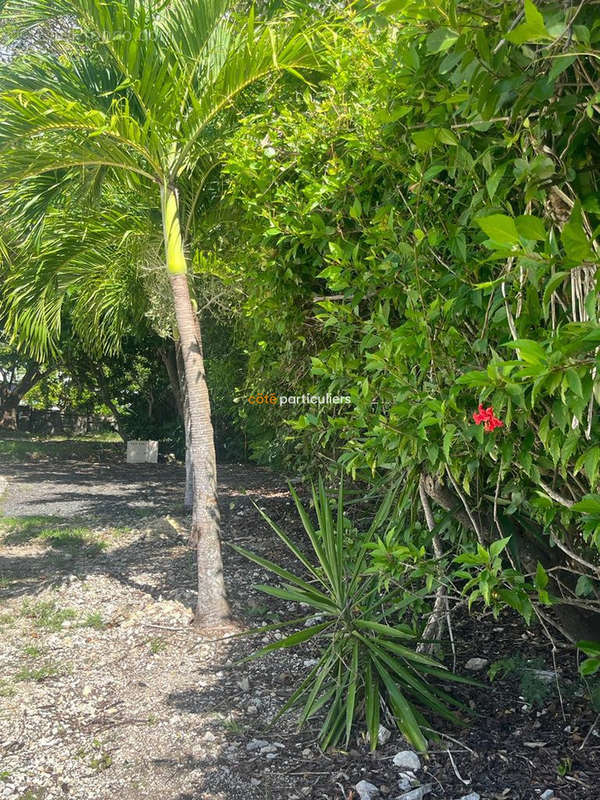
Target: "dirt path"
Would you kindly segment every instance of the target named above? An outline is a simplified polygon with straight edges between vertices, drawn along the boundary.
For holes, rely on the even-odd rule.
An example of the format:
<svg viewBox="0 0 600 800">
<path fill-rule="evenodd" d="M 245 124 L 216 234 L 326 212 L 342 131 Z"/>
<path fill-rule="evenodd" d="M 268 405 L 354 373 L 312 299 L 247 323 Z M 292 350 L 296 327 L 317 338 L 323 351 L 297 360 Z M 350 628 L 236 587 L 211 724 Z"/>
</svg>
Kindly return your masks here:
<svg viewBox="0 0 600 800">
<path fill-rule="evenodd" d="M 273 729 L 267 725 L 306 671 L 311 651 L 276 653 L 263 661 L 234 664 L 252 649 L 252 640 L 205 641 L 189 624 L 195 599 L 194 560 L 183 535 L 187 520 L 180 512 L 182 469 L 169 465 L 143 468 L 73 462 L 58 464 L 16 464 L 0 467 L 10 484 L 2 504 L 5 517 L 0 562 L 0 799 L 5 800 L 278 800 L 359 800 L 353 785 L 364 779 L 378 786 L 382 800 L 401 797 L 393 755 L 407 746 L 396 732 L 385 746 L 372 755 L 360 730 L 349 751 L 321 754 L 314 743 L 318 723 L 297 733 L 293 718 L 286 717 Z M 482 799 L 537 800 L 544 789 L 554 788 L 559 799 L 597 798 L 599 738 L 594 731 L 582 752 L 579 748 L 595 717 L 575 693 L 565 698 L 565 720 L 558 699 L 546 697 L 542 706 L 524 700 L 517 680 L 497 678 L 493 691 L 468 690 L 480 716 L 469 729 L 447 731 L 456 739 L 437 742 L 419 777 L 433 786 L 424 800 L 453 800 L 475 790 Z M 298 528 L 289 497 L 274 474 L 254 467 L 224 467 L 220 474 L 224 537 L 280 561 L 287 557 L 250 501 L 254 500 L 292 534 Z M 494 661 L 506 654 L 521 653 L 524 660 L 543 652 L 535 633 L 521 638 L 522 629 L 512 619 L 474 623 L 465 618 L 456 620 L 458 668 L 473 654 Z M 257 593 L 251 586 L 265 581 L 266 574 L 225 547 L 225 570 L 235 616 L 248 629 L 299 612 Z M 569 655 L 558 664 L 567 686 L 573 669 Z M 258 636 L 259 644 L 276 640 L 278 632 Z M 452 747 L 453 766 L 446 750 Z M 472 783 L 462 784 L 456 773 Z"/>
</svg>

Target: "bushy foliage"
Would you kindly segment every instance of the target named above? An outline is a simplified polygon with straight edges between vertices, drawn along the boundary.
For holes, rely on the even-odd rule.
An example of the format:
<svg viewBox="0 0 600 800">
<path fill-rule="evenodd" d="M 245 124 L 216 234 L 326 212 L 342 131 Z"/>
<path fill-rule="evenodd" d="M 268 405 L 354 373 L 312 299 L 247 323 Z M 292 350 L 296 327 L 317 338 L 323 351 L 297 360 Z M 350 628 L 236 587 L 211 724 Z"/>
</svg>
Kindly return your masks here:
<svg viewBox="0 0 600 800">
<path fill-rule="evenodd" d="M 541 607 L 564 600 L 597 610 L 600 497 L 597 484 L 600 461 L 597 294 L 599 199 L 597 181 L 599 109 L 595 84 L 600 36 L 600 22 L 592 6 L 525 2 L 491 8 L 488 3 L 382 3 L 373 19 L 350 15 L 332 60 L 334 75 L 319 91 L 248 120 L 232 143 L 227 164 L 233 201 L 244 208 L 249 243 L 243 266 L 250 273 L 248 311 L 256 327 L 249 382 L 263 390 L 349 394 L 351 407 L 313 407 L 306 413 L 284 412 L 286 436 L 296 430 L 294 457 L 316 465 L 315 451 L 341 463 L 354 477 L 407 482 L 415 496 L 419 477 L 426 476 L 432 500 L 456 513 L 467 549 L 511 537 L 505 554 L 513 568 L 535 581 Z M 480 404 L 504 424 L 492 431 L 472 418 Z M 479 588 L 486 603 L 498 600 L 497 590 L 484 580 Z M 514 593 L 502 598 L 524 613 L 528 609 Z M 511 576 L 503 573 L 500 588 L 517 591 Z M 581 572 L 575 584 L 564 567 Z"/>
</svg>

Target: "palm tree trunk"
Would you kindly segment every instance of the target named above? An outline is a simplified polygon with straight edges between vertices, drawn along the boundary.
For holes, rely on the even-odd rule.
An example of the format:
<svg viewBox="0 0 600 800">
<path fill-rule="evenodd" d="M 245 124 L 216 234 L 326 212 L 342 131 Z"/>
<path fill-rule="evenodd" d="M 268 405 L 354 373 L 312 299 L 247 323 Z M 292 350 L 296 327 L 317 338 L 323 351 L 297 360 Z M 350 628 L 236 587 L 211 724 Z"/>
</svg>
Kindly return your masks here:
<svg viewBox="0 0 600 800">
<path fill-rule="evenodd" d="M 191 439 L 189 449 L 193 475 L 193 505 L 191 538 L 197 549 L 198 593 L 195 622 L 205 628 L 220 627 L 229 620 L 230 612 L 225 590 L 220 543 L 217 489 L 216 459 L 209 396 L 205 373 L 199 324 L 192 304 L 187 276 L 187 268 L 181 235 L 177 196 L 173 189 L 165 187 L 162 198 L 162 205 L 167 264 L 183 358 L 187 397 L 189 406 Z"/>
<path fill-rule="evenodd" d="M 185 377 L 185 371 L 181 346 L 180 342 L 177 342 L 176 347 L 177 367 L 180 380 L 180 392 L 182 396 L 183 419 L 185 443 L 185 463 L 186 471 L 184 501 L 184 508 L 188 510 L 192 509 L 193 505 L 193 493 L 194 491 L 193 470 L 191 462 L 191 418 L 188 399 Z"/>
</svg>

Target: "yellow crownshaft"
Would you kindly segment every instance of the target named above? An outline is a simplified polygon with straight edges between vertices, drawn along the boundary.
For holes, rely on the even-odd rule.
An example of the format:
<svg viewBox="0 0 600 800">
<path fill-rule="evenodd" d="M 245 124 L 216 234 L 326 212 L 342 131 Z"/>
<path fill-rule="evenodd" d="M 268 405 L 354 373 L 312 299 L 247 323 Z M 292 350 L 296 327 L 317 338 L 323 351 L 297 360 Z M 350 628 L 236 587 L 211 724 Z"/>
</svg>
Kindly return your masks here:
<svg viewBox="0 0 600 800">
<path fill-rule="evenodd" d="M 161 205 L 167 268 L 171 274 L 184 274 L 188 271 L 184 250 L 179 215 L 178 198 L 176 190 L 164 185 L 161 189 Z"/>
</svg>

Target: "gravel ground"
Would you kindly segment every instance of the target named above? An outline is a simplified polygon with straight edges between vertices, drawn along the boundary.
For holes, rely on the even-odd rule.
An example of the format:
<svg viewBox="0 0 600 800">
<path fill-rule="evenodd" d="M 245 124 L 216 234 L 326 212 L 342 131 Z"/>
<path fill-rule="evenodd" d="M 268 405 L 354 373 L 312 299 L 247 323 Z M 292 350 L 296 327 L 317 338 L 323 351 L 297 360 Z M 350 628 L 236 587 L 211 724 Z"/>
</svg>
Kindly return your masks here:
<svg viewBox="0 0 600 800">
<path fill-rule="evenodd" d="M 311 650 L 276 652 L 259 661 L 237 663 L 256 645 L 256 638 L 206 640 L 189 624 L 196 598 L 193 556 L 186 543 L 187 518 L 180 513 L 184 472 L 177 465 L 133 466 L 74 461 L 0 465 L 0 477 L 8 477 L 8 489 L 0 500 L 6 517 L 0 523 L 0 794 L 1 800 L 359 800 L 360 780 L 378 787 L 377 800 L 397 800 L 403 796 L 393 755 L 408 748 L 397 731 L 373 754 L 359 726 L 348 750 L 320 752 L 315 743 L 319 722 L 298 732 L 290 714 L 269 728 L 272 718 L 307 671 Z M 496 677 L 492 690 L 461 687 L 461 697 L 477 711 L 472 724 L 435 743 L 416 777 L 423 786 L 432 785 L 424 800 L 455 800 L 475 791 L 481 800 L 539 800 L 542 791 L 554 788 L 558 800 L 595 800 L 600 779 L 600 731 L 590 708 L 577 687 L 575 659 L 567 652 L 556 661 L 565 696 L 549 695 L 541 706 L 525 700 L 517 677 Z M 223 537 L 285 564 L 288 556 L 250 501 L 254 500 L 287 531 L 302 541 L 290 498 L 275 475 L 264 469 L 228 465 L 220 470 Z M 547 645 L 535 631 L 526 632 L 515 617 L 475 619 L 464 615 L 454 621 L 458 670 L 474 655 L 492 662 L 506 655 L 551 660 L 539 666 L 554 669 Z M 225 573 L 234 614 L 241 628 L 251 629 L 300 612 L 253 589 L 268 576 L 225 546 Z M 272 642 L 281 635 L 277 631 L 257 635 L 260 644 Z"/>
</svg>

